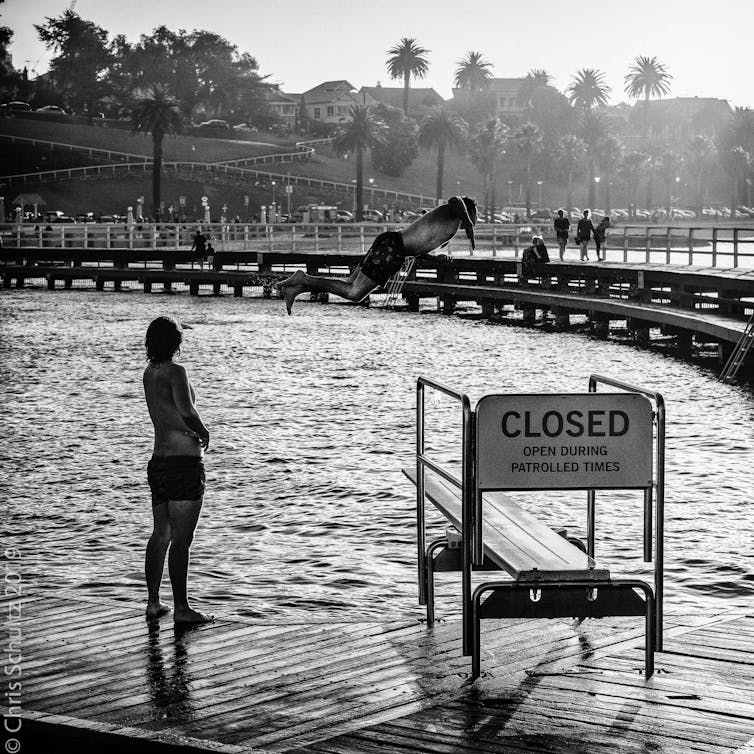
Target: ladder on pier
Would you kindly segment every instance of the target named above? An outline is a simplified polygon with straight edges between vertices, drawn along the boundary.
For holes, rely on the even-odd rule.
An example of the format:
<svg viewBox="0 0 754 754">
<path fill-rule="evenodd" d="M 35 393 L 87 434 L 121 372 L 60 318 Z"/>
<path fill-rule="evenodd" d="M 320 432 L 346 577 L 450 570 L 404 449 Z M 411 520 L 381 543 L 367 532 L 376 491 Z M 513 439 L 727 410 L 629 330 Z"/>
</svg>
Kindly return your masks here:
<svg viewBox="0 0 754 754">
<path fill-rule="evenodd" d="M 405 259 L 402 267 L 388 282 L 385 287 L 387 295 L 384 304 L 385 308 L 394 308 L 397 303 L 402 291 L 404 285 L 414 267 L 415 261 L 415 257 L 410 256 Z"/>
<path fill-rule="evenodd" d="M 753 311 L 741 336 L 736 344 L 719 377 L 720 381 L 729 381 L 735 378 L 748 353 L 754 342 L 754 311 Z"/>
</svg>

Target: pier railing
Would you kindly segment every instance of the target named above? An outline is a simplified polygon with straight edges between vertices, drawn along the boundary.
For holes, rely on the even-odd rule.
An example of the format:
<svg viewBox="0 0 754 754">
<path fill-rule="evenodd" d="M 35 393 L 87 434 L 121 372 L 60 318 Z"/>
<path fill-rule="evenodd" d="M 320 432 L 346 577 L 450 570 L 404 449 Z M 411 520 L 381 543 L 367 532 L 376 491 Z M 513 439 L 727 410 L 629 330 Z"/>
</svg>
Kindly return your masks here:
<svg viewBox="0 0 754 754">
<path fill-rule="evenodd" d="M 363 254 L 379 232 L 402 228 L 399 224 L 360 223 L 316 224 L 188 223 L 182 224 L 160 223 L 107 224 L 95 223 L 43 223 L 0 224 L 0 237 L 5 248 L 179 249 L 189 247 L 198 229 L 209 238 L 216 251 L 298 252 L 315 254 L 324 252 Z M 676 225 L 621 225 L 610 230 L 605 247 L 607 261 L 694 265 L 754 269 L 754 225 L 741 227 Z M 472 253 L 465 238 L 457 236 L 447 249 L 455 256 L 519 256 L 534 234 L 543 235 L 549 247 L 551 259 L 558 259 L 558 250 L 550 225 L 502 225 L 478 224 L 476 231 L 477 250 Z M 135 165 L 93 167 L 86 170 L 130 169 Z M 567 249 L 566 258 L 572 261 L 579 252 L 572 244 Z M 592 241 L 588 252 L 593 260 L 596 252 Z"/>
</svg>

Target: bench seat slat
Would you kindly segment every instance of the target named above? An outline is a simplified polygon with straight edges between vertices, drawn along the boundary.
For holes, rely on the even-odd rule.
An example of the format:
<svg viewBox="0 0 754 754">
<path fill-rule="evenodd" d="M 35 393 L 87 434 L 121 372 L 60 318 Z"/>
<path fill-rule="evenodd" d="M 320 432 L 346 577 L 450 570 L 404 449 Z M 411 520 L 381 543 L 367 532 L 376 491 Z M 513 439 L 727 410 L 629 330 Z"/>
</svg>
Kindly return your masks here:
<svg viewBox="0 0 754 754">
<path fill-rule="evenodd" d="M 534 580 L 551 581 L 585 580 L 604 581 L 610 578 L 609 570 L 597 565 L 593 559 L 551 529 L 504 494 L 498 493 L 485 493 L 483 513 L 483 541 L 485 555 L 517 580 Z M 428 471 L 425 475 L 425 492 L 427 497 L 457 529 L 461 530 L 462 507 L 460 490 L 452 484 Z M 404 469 L 403 473 L 416 485 L 416 473 L 414 469 Z"/>
</svg>

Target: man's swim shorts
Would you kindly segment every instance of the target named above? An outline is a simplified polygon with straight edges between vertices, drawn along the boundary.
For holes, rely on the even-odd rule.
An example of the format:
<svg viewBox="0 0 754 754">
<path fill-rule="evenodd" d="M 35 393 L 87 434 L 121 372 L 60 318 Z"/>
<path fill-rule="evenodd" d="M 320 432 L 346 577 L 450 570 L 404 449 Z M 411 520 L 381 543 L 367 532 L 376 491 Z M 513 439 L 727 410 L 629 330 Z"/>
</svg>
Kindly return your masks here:
<svg viewBox="0 0 754 754">
<path fill-rule="evenodd" d="M 153 456 L 148 463 L 147 470 L 148 481 L 152 495 L 152 504 L 157 505 L 173 500 L 201 500 L 205 491 L 205 471 L 201 456 Z"/>
<path fill-rule="evenodd" d="M 377 236 L 360 264 L 360 268 L 363 273 L 380 286 L 384 286 L 391 277 L 402 268 L 406 255 L 401 233 L 396 231 L 387 231 Z"/>
</svg>

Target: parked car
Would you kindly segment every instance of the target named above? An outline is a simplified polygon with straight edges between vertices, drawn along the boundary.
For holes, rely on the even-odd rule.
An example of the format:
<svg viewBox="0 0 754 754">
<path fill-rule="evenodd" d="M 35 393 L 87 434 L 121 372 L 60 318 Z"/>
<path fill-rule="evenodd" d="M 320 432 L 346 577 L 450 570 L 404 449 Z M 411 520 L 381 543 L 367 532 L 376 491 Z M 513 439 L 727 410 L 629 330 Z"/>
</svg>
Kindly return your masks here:
<svg viewBox="0 0 754 754">
<path fill-rule="evenodd" d="M 68 114 L 62 107 L 55 105 L 46 105 L 36 109 L 35 112 L 42 113 L 60 115 L 64 116 Z"/>
<path fill-rule="evenodd" d="M 350 211 L 342 209 L 338 209 L 336 215 L 336 222 L 353 222 L 354 216 Z"/>
<path fill-rule="evenodd" d="M 24 101 L 12 101 L 7 104 L 7 109 L 13 111 L 28 112 L 32 110 L 31 105 Z"/>
<path fill-rule="evenodd" d="M 250 124 L 246 123 L 241 123 L 233 126 L 232 130 L 236 132 L 247 133 L 257 133 L 258 131 L 256 127 Z"/>
<path fill-rule="evenodd" d="M 227 121 L 219 119 L 210 119 L 210 120 L 197 124 L 197 128 L 211 130 L 222 130 L 227 131 L 231 129 Z"/>
<path fill-rule="evenodd" d="M 372 209 L 364 209 L 362 212 L 363 221 L 367 222 L 380 223 L 383 221 L 383 217 L 382 213 L 376 210 Z"/>
</svg>

